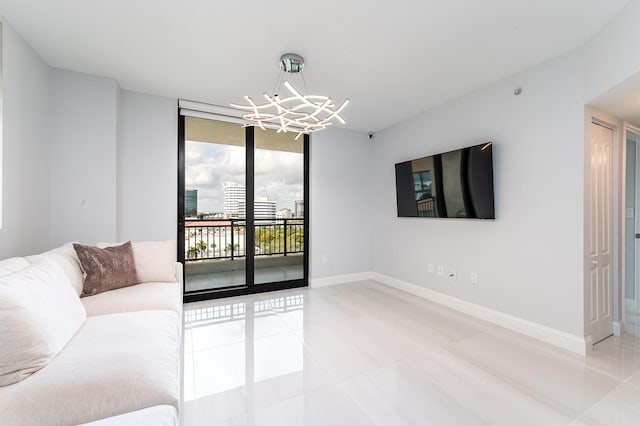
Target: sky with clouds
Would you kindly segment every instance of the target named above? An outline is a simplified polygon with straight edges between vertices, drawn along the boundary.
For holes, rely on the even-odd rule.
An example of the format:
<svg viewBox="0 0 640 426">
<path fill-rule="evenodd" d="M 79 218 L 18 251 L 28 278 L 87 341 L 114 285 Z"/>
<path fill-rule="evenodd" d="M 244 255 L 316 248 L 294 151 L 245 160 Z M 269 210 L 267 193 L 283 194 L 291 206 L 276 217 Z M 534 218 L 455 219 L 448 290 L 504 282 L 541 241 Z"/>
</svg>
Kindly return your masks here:
<svg viewBox="0 0 640 426">
<path fill-rule="evenodd" d="M 245 184 L 245 147 L 201 142 L 185 141 L 185 189 L 198 189 L 198 213 L 223 213 L 224 189 L 223 182 L 233 182 Z M 275 201 L 277 210 L 285 208 L 294 209 L 294 200 L 303 200 L 303 155 L 299 153 L 258 149 L 255 153 L 255 180 L 256 184 L 255 197 L 269 197 Z"/>
</svg>

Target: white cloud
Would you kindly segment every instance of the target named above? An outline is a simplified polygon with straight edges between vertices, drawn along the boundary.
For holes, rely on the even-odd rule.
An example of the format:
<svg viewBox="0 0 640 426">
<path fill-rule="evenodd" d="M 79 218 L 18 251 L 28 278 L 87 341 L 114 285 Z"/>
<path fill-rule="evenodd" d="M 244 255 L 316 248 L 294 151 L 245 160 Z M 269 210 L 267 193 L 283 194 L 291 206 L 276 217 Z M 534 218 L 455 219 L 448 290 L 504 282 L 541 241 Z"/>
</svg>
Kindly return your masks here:
<svg viewBox="0 0 640 426">
<path fill-rule="evenodd" d="M 185 149 L 185 184 L 188 189 L 198 189 L 198 211 L 203 212 L 223 212 L 224 183 L 229 181 L 245 184 L 245 152 L 244 147 L 187 141 Z M 256 197 L 269 197 L 276 201 L 277 209 L 286 208 L 294 209 L 294 201 L 303 198 L 303 154 L 268 150 L 257 150 L 254 159 L 255 167 Z"/>
</svg>

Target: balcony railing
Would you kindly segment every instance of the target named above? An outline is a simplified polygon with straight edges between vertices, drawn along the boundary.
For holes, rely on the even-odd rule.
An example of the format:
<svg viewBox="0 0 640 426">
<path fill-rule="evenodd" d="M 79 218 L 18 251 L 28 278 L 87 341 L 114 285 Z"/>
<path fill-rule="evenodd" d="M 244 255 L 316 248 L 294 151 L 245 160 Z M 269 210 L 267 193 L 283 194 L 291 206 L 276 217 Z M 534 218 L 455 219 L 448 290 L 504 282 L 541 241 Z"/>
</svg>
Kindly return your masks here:
<svg viewBox="0 0 640 426">
<path fill-rule="evenodd" d="M 246 221 L 242 219 L 218 219 L 214 220 L 186 220 L 185 225 L 185 261 L 234 259 L 246 257 L 245 241 Z M 287 255 L 304 252 L 304 219 L 255 219 L 255 256 Z"/>
</svg>

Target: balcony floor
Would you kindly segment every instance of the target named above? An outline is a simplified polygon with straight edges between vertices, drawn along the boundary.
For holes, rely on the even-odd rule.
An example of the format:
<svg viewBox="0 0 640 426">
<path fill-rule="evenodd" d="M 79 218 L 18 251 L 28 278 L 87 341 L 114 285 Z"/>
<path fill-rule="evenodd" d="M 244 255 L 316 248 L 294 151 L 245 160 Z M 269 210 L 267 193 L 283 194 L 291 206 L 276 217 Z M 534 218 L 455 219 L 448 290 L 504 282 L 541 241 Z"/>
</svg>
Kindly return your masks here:
<svg viewBox="0 0 640 426">
<path fill-rule="evenodd" d="M 185 272 L 185 283 L 186 291 L 196 291 L 214 289 L 231 286 L 243 286 L 246 282 L 244 269 L 228 271 L 216 271 L 200 273 L 191 273 L 188 263 Z M 259 284 L 284 281 L 299 279 L 303 279 L 303 266 L 300 264 L 292 265 L 268 266 L 260 267 L 255 269 L 255 283 Z"/>
</svg>

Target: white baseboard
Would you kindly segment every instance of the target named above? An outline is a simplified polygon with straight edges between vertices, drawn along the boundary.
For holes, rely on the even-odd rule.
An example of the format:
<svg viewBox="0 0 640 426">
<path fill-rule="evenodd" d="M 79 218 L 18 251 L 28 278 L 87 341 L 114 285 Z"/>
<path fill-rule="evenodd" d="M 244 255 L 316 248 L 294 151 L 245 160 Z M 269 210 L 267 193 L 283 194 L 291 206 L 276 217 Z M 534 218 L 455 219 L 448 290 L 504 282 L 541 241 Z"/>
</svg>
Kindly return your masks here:
<svg viewBox="0 0 640 426">
<path fill-rule="evenodd" d="M 624 331 L 624 321 L 614 321 L 613 324 L 613 332 L 614 336 L 618 336 L 618 337 L 622 335 Z"/>
<path fill-rule="evenodd" d="M 415 295 L 494 324 L 578 354 L 585 355 L 592 348 L 587 339 L 527 320 L 510 315 L 479 305 L 469 302 L 413 284 L 406 282 L 378 273 L 371 273 L 367 275 L 372 279 L 395 288 Z"/>
<path fill-rule="evenodd" d="M 360 273 L 350 274 L 334 276 L 323 278 L 310 278 L 310 288 L 316 288 L 329 286 L 346 283 L 371 279 L 371 272 L 364 272 Z"/>
</svg>

